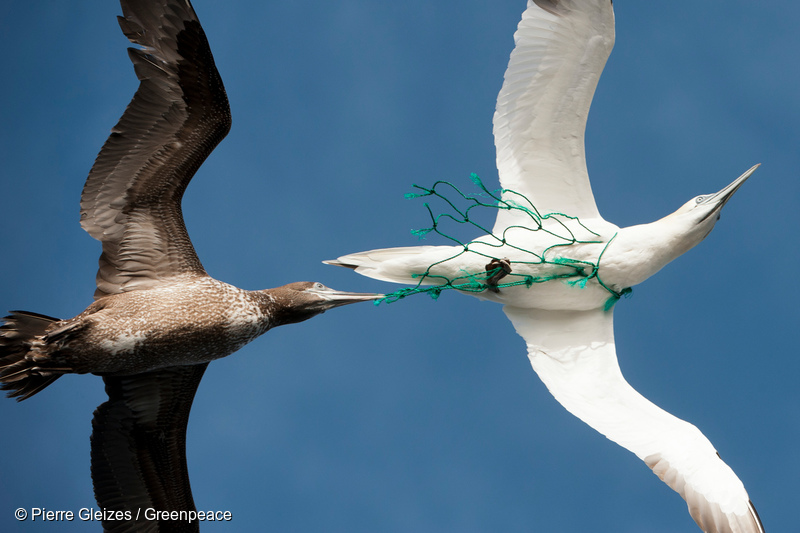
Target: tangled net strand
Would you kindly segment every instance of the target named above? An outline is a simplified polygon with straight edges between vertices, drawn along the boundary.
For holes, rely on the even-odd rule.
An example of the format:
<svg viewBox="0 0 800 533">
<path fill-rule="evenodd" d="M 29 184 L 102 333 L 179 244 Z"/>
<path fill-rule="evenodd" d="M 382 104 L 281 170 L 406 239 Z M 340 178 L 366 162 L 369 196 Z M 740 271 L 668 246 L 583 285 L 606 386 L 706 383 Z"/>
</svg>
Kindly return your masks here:
<svg viewBox="0 0 800 533">
<path fill-rule="evenodd" d="M 598 274 L 600 261 L 604 252 L 616 235 L 610 239 L 599 255 L 596 263 L 565 257 L 545 258 L 551 250 L 576 244 L 602 244 L 602 240 L 579 240 L 565 221 L 573 221 L 589 233 L 599 238 L 599 234 L 587 227 L 576 217 L 560 213 L 541 213 L 528 198 L 508 188 L 490 192 L 474 172 L 469 178 L 482 191 L 473 195 L 465 194 L 449 181 L 436 181 L 431 188 L 413 185 L 420 192 L 405 194 L 406 199 L 432 197 L 444 201 L 452 211 L 435 214 L 429 203 L 424 203 L 431 220 L 431 227 L 410 231 L 422 240 L 430 233 L 437 234 L 459 246 L 461 250 L 449 257 L 431 264 L 424 273 L 412 275 L 420 280 L 416 286 L 394 291 L 374 303 L 392 303 L 414 294 L 426 293 L 436 300 L 444 290 L 451 289 L 472 293 L 523 285 L 529 288 L 534 284 L 560 279 L 574 286 L 582 288 L 593 278 L 611 294 L 605 309 L 609 309 L 624 295 L 630 293 L 632 289 L 626 289 L 621 292 L 615 291 L 602 282 Z M 441 226 L 443 221 L 450 221 L 457 224 L 473 226 L 491 239 L 481 240 L 481 245 L 498 248 L 506 246 L 524 253 L 531 258 L 527 261 L 513 260 L 512 264 L 542 265 L 549 264 L 562 267 L 561 272 L 540 276 L 519 274 L 512 271 L 504 276 L 502 283 L 489 284 L 488 280 L 501 272 L 502 266 L 479 272 L 466 272 L 462 275 L 451 279 L 431 272 L 434 267 L 467 253 L 477 254 L 491 261 L 501 258 L 470 248 L 471 243 L 463 243 L 457 238 L 443 231 Z M 484 208 L 523 212 L 531 222 L 530 226 L 516 225 L 510 226 L 499 236 L 470 218 L 471 211 L 477 208 Z M 561 241 L 546 248 L 539 254 L 515 245 L 506 240 L 506 233 L 512 229 L 546 233 Z M 461 208 L 438 189 L 447 188 L 468 204 L 466 208 Z M 545 228 L 544 220 L 556 221 L 559 232 Z M 432 280 L 437 281 L 432 285 L 421 285 Z"/>
</svg>

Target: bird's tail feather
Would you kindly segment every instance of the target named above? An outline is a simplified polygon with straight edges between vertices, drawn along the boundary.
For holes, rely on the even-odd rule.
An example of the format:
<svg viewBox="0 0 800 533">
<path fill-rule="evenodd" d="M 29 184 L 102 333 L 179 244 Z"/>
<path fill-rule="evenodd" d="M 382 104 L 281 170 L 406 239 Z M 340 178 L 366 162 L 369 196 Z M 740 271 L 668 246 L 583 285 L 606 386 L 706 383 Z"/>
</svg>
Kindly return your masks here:
<svg viewBox="0 0 800 533">
<path fill-rule="evenodd" d="M 427 272 L 431 265 L 454 255 L 453 251 L 454 247 L 448 246 L 417 246 L 415 247 L 400 247 L 380 249 L 350 254 L 342 256 L 335 260 L 322 261 L 326 264 L 350 268 L 362 275 L 383 281 L 407 284 L 415 284 L 419 283 L 421 275 Z M 423 281 L 423 285 L 431 282 Z"/>
<path fill-rule="evenodd" d="M 53 369 L 49 368 L 45 371 L 39 367 L 40 362 L 31 355 L 31 349 L 35 342 L 43 336 L 50 325 L 60 319 L 34 313 L 22 311 L 14 311 L 3 319 L 4 323 L 0 327 L 0 389 L 10 391 L 6 396 L 15 398 L 19 401 L 29 398 L 49 385 L 64 373 L 65 369 Z"/>
</svg>

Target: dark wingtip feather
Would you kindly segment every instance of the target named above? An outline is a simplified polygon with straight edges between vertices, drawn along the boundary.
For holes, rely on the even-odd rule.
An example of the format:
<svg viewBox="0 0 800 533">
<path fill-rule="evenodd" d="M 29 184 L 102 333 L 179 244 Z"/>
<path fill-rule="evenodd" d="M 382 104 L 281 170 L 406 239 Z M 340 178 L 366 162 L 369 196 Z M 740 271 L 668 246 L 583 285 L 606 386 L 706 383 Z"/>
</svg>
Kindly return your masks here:
<svg viewBox="0 0 800 533">
<path fill-rule="evenodd" d="M 764 527 L 759 515 L 752 502 L 753 501 L 748 501 L 748 506 L 752 516 L 758 528 L 758 533 L 765 533 Z"/>
<path fill-rule="evenodd" d="M 563 0 L 533 0 L 535 4 L 544 10 L 557 16 L 561 16 L 566 13 L 566 9 Z"/>
</svg>

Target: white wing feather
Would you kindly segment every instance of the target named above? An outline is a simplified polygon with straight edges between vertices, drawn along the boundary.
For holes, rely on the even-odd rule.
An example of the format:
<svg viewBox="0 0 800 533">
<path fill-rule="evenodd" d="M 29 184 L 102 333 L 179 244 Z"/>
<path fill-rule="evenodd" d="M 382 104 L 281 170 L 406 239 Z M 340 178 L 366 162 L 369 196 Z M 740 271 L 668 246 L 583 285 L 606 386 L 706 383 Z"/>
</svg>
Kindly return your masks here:
<svg viewBox="0 0 800 533">
<path fill-rule="evenodd" d="M 584 134 L 588 112 L 598 81 L 614 43 L 614 15 L 610 0 L 538 0 L 530 1 L 515 34 L 516 47 L 512 52 L 494 115 L 494 133 L 497 152 L 497 163 L 501 185 L 527 197 L 541 213 L 558 212 L 587 219 L 599 217 L 587 173 L 584 146 Z M 501 231 L 513 224 L 514 212 L 503 211 L 499 215 L 494 229 Z"/>
<path fill-rule="evenodd" d="M 547 311 L 506 306 L 504 310 L 518 332 L 526 341 L 532 366 L 552 394 L 567 410 L 610 439 L 636 454 L 666 483 L 686 500 L 691 515 L 703 531 L 711 533 L 763 533 L 763 529 L 741 481 L 720 458 L 710 441 L 694 426 L 664 411 L 635 391 L 622 376 L 615 351 L 612 311 Z"/>
</svg>

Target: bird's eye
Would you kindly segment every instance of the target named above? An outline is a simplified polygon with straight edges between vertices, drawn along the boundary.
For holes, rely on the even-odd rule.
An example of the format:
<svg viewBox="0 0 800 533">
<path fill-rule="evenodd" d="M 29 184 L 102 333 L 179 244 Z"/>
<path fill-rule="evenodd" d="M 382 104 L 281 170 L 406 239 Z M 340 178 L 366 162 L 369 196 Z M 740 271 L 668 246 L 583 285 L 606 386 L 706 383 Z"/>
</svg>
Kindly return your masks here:
<svg viewBox="0 0 800 533">
<path fill-rule="evenodd" d="M 698 205 L 704 202 L 705 201 L 705 197 L 703 196 L 699 196 L 694 200 L 696 200 L 696 204 L 698 204 Z"/>
<path fill-rule="evenodd" d="M 325 288 L 326 287 L 322 284 L 318 282 L 315 282 L 313 286 L 314 289 L 320 290 Z"/>
</svg>

